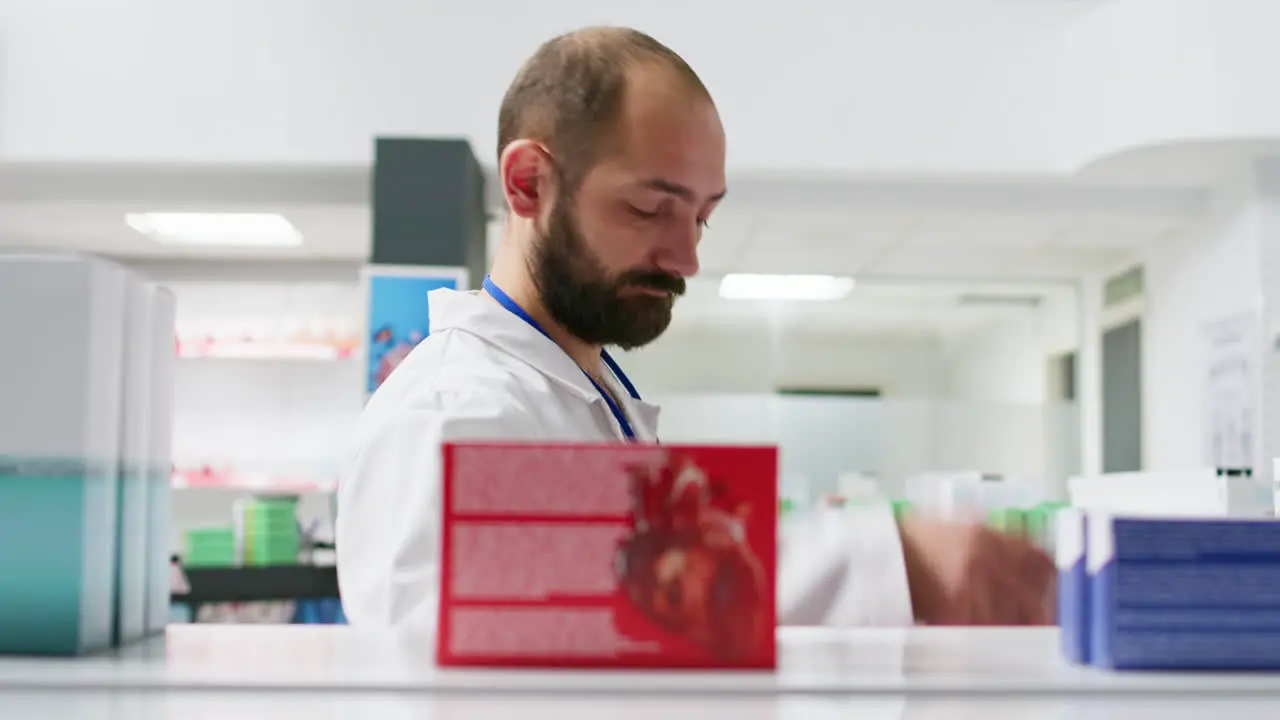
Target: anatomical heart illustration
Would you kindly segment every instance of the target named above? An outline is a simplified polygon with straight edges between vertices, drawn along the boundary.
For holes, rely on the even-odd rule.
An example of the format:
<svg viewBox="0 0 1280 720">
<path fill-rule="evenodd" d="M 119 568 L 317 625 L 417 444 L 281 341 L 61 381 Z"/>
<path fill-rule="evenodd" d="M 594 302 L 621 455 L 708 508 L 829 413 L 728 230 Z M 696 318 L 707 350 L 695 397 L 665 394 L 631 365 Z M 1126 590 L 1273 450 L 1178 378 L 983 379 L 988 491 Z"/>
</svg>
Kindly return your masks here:
<svg viewBox="0 0 1280 720">
<path fill-rule="evenodd" d="M 664 446 L 636 443 L 463 443 L 444 444 L 443 465 L 440 595 L 436 656 L 440 666 L 776 670 L 777 449 L 758 446 Z"/>
<path fill-rule="evenodd" d="M 747 540 L 744 522 L 751 512 L 769 512 L 772 508 L 756 508 L 730 498 L 731 478 L 712 478 L 687 455 L 673 452 L 662 465 L 635 465 L 628 470 L 635 515 L 633 532 L 620 543 L 614 568 L 621 588 L 631 603 L 651 621 L 698 644 L 710 654 L 728 661 L 747 659 L 758 651 L 766 634 L 773 631 L 768 595 L 771 591 L 764 568 Z"/>
</svg>

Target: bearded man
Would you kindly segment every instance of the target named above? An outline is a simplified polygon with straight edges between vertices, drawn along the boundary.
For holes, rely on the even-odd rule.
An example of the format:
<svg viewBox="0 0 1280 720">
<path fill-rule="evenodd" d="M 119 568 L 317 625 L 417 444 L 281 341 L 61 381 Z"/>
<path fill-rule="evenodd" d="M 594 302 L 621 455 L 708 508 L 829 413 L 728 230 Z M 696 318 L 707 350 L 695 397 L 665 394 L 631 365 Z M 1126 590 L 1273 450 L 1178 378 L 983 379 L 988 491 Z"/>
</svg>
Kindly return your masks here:
<svg viewBox="0 0 1280 720">
<path fill-rule="evenodd" d="M 725 134 L 711 94 L 682 57 L 644 33 L 624 28 L 592 28 L 561 35 L 542 45 L 520 70 L 503 99 L 499 113 L 498 176 L 508 209 L 502 242 L 480 292 L 433 291 L 429 298 L 430 333 L 377 391 L 360 418 L 352 467 L 340 483 L 338 502 L 338 567 L 345 613 L 353 624 L 431 629 L 436 623 L 439 581 L 441 444 L 449 441 L 656 442 L 657 408 L 646 402 L 605 348 L 635 349 L 658 339 L 670 322 L 674 303 L 698 268 L 697 250 L 705 227 L 726 192 Z M 778 620 L 794 625 L 1033 624 L 1044 623 L 1053 565 L 1028 543 L 971 525 L 895 519 L 888 506 L 818 513 L 788 519 L 779 537 Z"/>
</svg>

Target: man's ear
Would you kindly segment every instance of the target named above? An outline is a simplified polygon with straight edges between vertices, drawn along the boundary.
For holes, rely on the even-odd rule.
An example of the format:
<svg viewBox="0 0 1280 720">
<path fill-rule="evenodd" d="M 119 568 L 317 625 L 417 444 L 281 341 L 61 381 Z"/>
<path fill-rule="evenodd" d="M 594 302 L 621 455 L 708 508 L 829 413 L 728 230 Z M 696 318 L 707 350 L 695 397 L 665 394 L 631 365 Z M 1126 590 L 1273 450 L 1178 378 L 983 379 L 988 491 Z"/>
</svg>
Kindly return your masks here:
<svg viewBox="0 0 1280 720">
<path fill-rule="evenodd" d="M 501 184 L 506 201 L 512 213 L 518 217 L 536 220 L 545 204 L 553 195 L 550 185 L 553 177 L 549 153 L 541 144 L 535 141 L 522 139 L 511 142 L 501 153 L 499 172 Z"/>
</svg>

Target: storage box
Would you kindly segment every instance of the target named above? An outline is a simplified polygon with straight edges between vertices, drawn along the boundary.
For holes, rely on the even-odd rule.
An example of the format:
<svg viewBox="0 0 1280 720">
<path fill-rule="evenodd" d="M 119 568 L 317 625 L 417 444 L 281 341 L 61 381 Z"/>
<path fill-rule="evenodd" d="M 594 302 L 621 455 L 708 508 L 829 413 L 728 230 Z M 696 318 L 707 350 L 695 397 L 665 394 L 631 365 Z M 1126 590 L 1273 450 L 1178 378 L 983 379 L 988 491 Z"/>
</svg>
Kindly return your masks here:
<svg viewBox="0 0 1280 720">
<path fill-rule="evenodd" d="M 460 444 L 444 447 L 442 566 L 437 658 L 440 665 L 494 666 L 772 669 L 776 666 L 775 601 L 778 485 L 776 448 L 688 447 L 618 444 L 598 445 Z"/>
<path fill-rule="evenodd" d="M 77 654 L 111 646 L 116 596 L 117 525 L 125 291 L 125 271 L 115 264 L 83 256 L 0 252 L 0 381 L 0 549 L 0 622 L 0 653 Z"/>
<path fill-rule="evenodd" d="M 149 459 L 152 343 L 148 284 L 128 272 L 125 293 L 124 360 L 121 429 L 121 457 L 118 500 L 119 505 L 116 616 L 113 631 L 116 644 L 136 641 L 146 635 L 146 610 L 148 563 L 148 489 Z"/>
<path fill-rule="evenodd" d="M 152 285 L 148 288 L 149 318 L 152 329 L 150 349 L 151 355 L 150 421 L 148 425 L 149 447 L 147 517 L 147 573 L 146 628 L 149 635 L 163 631 L 170 617 L 171 557 L 174 551 L 174 541 L 170 534 L 172 466 L 172 434 L 174 387 L 176 367 L 175 298 L 168 289 Z"/>
<path fill-rule="evenodd" d="M 1057 620 L 1060 630 L 1062 652 L 1068 661 L 1079 664 L 1087 664 L 1090 660 L 1090 638 L 1091 632 L 1089 582 L 1086 551 L 1087 545 L 1087 515 L 1077 508 L 1061 508 L 1054 514 L 1055 538 L 1054 547 L 1058 575 L 1057 586 Z"/>
<path fill-rule="evenodd" d="M 190 529 L 184 533 L 185 545 L 183 555 L 183 562 L 186 567 L 231 567 L 236 565 L 236 544 L 233 529 L 228 527 Z"/>
<path fill-rule="evenodd" d="M 1098 666 L 1117 669 L 1280 670 L 1280 614 L 1276 609 L 1280 591 L 1280 521 L 1250 519 L 1150 519 L 1093 514 L 1089 517 L 1087 554 L 1090 573 L 1091 662 Z"/>
<path fill-rule="evenodd" d="M 1134 510 L 1151 516 L 1166 512 L 1182 516 L 1197 514 L 1213 517 L 1260 517 L 1271 512 L 1260 499 L 1255 479 L 1241 474 L 1226 474 L 1214 468 L 1206 467 L 1192 470 L 1119 473 L 1074 477 L 1069 480 L 1068 487 L 1071 505 L 1078 507 L 1124 511 Z"/>
<path fill-rule="evenodd" d="M 244 564 L 253 566 L 276 565 L 293 565 L 298 563 L 301 546 L 300 537 L 296 530 L 288 533 L 252 533 L 245 536 Z"/>
<path fill-rule="evenodd" d="M 1058 567 L 1058 621 L 1062 634 L 1062 651 L 1068 660 L 1079 663 L 1093 663 L 1094 618 L 1092 584 L 1097 569 L 1089 564 L 1100 560 L 1092 547 L 1092 517 L 1119 515 L 1135 518 L 1209 518 L 1248 517 L 1257 510 L 1255 505 L 1242 501 L 1230 488 L 1235 479 L 1221 476 L 1212 467 L 1180 471 L 1118 473 L 1070 478 L 1068 488 L 1074 507 L 1054 512 L 1056 546 L 1054 552 Z"/>
</svg>

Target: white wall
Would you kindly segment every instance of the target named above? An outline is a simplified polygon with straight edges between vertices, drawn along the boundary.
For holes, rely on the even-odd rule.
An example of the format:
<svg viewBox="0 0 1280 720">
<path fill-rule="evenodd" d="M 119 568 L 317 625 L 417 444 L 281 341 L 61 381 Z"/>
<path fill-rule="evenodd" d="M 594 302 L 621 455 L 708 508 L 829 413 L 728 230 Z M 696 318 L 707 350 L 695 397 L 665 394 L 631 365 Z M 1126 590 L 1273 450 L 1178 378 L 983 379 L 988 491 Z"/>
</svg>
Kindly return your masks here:
<svg viewBox="0 0 1280 720">
<path fill-rule="evenodd" d="M 1016 404 L 1036 404 L 1044 401 L 1047 384 L 1046 370 L 1048 356 L 1041 341 L 1038 313 L 1029 309 L 963 338 L 946 349 L 946 385 L 949 395 L 954 398 Z"/>
<path fill-rule="evenodd" d="M 1261 298 L 1258 244 L 1258 216 L 1250 179 L 1240 178 L 1219 188 L 1211 217 L 1180 243 L 1173 243 L 1148 254 L 1145 260 L 1146 290 L 1143 339 L 1145 463 L 1151 469 L 1181 468 L 1204 464 L 1208 459 L 1204 427 L 1206 347 L 1204 323 L 1259 309 Z"/>
<path fill-rule="evenodd" d="M 0 80 L 0 160 L 342 164 L 367 162 L 375 134 L 469 136 L 483 155 L 493 145 L 497 102 L 520 62 L 543 40 L 563 30 L 598 23 L 627 24 L 651 32 L 683 53 L 697 68 L 719 101 L 731 139 L 733 170 L 933 174 L 1064 173 L 1141 148 L 1280 139 L 1280 102 L 1267 89 L 1278 57 L 1270 31 L 1279 13 L 1273 0 L 1114 0 L 1103 2 L 971 0 L 831 1 L 782 5 L 766 0 L 736 2 L 731 21 L 717 3 L 546 0 L 532 5 L 490 0 L 446 4 L 421 0 L 291 0 L 178 3 L 161 0 L 32 0 L 0 4 L 5 60 Z"/>
<path fill-rule="evenodd" d="M 934 458 L 941 467 L 1030 475 L 1038 487 L 1048 487 L 1045 475 L 1049 447 L 1057 440 L 1046 416 L 1047 354 L 1042 340 L 1039 309 L 1028 309 L 961 339 L 946 349 L 945 374 L 948 396 L 956 401 L 937 408 L 934 419 L 937 442 Z"/>
<path fill-rule="evenodd" d="M 1017 404 L 1039 404 L 1045 402 L 1049 383 L 1049 360 L 1055 356 L 1076 350 L 1078 344 L 1080 320 L 1077 292 L 1074 287 L 1064 287 L 1049 294 L 1040 305 L 1020 311 L 1011 311 L 1007 317 L 971 333 L 960 336 L 944 347 L 944 386 L 950 398 Z"/>
<path fill-rule="evenodd" d="M 939 389 L 939 342 L 928 338 L 909 339 L 894 337 L 841 334 L 803 335 L 782 331 L 776 332 L 763 325 L 755 331 L 730 330 L 669 333 L 650 346 L 618 357 L 621 364 L 640 387 L 663 393 L 771 393 L 783 387 L 835 389 L 872 388 L 894 397 L 932 397 Z"/>
<path fill-rule="evenodd" d="M 530 5 L 499 0 L 443 3 L 424 0 L 372 0 L 360 3 L 329 0 L 225 0 L 213 4 L 166 0 L 43 0 L 0 3 L 5 60 L 0 81 L 0 160 L 28 160 L 298 163 L 367 163 L 374 134 L 469 136 L 484 158 L 494 143 L 497 106 L 517 67 L 538 43 L 565 29 L 598 23 L 629 24 L 652 33 L 684 54 L 715 94 L 732 140 L 730 162 L 733 169 L 917 172 L 1044 172 L 1059 168 L 1057 70 L 1061 26 L 1077 9 L 1063 2 L 826 2 L 783 5 L 767 0 L 737 2 L 728 16 L 721 4 L 654 0 L 547 0 Z"/>
<path fill-rule="evenodd" d="M 1184 143 L 1274 139 L 1280 134 L 1280 105 L 1267 77 L 1280 58 L 1272 30 L 1280 20 L 1280 4 L 1267 0 L 1116 0 L 1096 4 L 1096 8 L 1069 24 L 1065 34 L 1064 97 L 1067 154 L 1082 164 L 1141 148 L 1154 148 Z"/>
<path fill-rule="evenodd" d="M 934 414 L 932 461 L 940 467 L 964 468 L 1026 476 L 1032 488 L 1048 497 L 1059 497 L 1063 491 L 1065 478 L 1079 471 L 1081 459 L 1079 404 L 1060 402 L 1048 396 L 1050 358 L 1077 349 L 1080 323 L 1078 296 L 1074 288 L 1065 287 L 1049 295 L 1040 305 L 1018 312 L 947 344 L 943 351 L 943 388 L 951 402 L 938 405 Z"/>
</svg>

